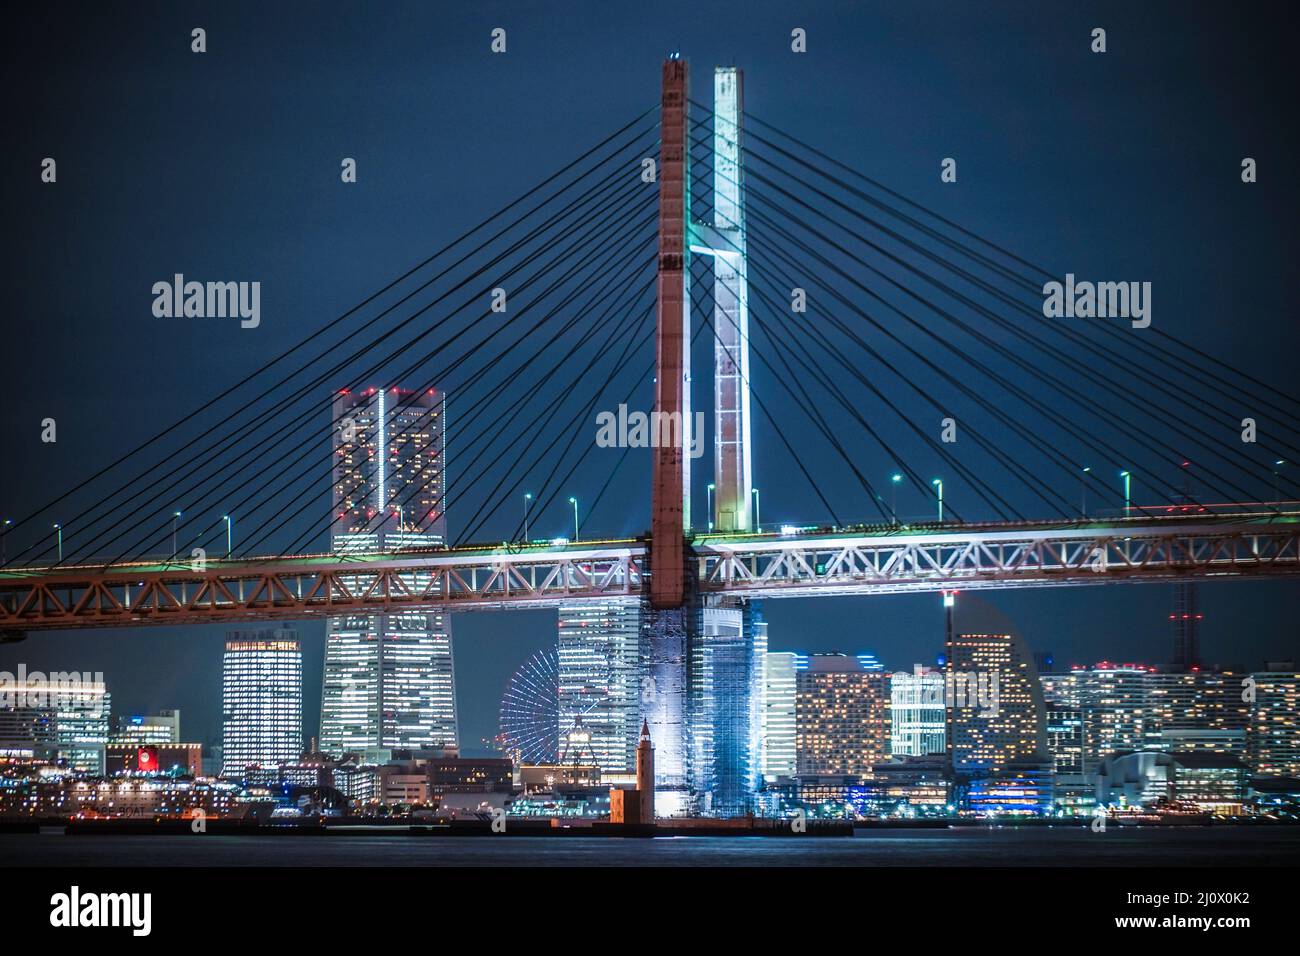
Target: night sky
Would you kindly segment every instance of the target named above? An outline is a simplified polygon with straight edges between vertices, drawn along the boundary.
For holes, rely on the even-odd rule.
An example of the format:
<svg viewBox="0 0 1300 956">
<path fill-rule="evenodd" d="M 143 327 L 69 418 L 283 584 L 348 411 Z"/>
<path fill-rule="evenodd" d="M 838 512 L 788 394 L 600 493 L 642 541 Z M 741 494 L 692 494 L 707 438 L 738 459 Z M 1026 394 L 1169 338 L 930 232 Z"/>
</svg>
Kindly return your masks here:
<svg viewBox="0 0 1300 956">
<path fill-rule="evenodd" d="M 1280 6 L 1172 3 L 1049 4 L 704 2 L 319 5 L 139 3 L 112 13 L 55 3 L 8 21 L 3 35 L 7 134 L 0 167 L 6 225 L 2 351 L 9 397 L 0 424 L 0 517 L 22 517 L 276 356 L 658 101 L 660 61 L 676 49 L 691 63 L 694 98 L 707 102 L 713 65 L 743 67 L 747 108 L 768 122 L 1056 273 L 1153 282 L 1154 320 L 1167 332 L 1292 395 L 1299 335 L 1291 286 L 1297 262 L 1293 34 Z M 118 714 L 180 707 L 187 740 L 219 741 L 222 627 L 44 634 L 0 650 L 0 668 L 104 671 Z M 961 601 L 959 626 L 1015 629 L 1062 664 L 1107 659 L 1165 664 L 1171 652 L 1168 586 L 1011 591 Z M 772 649 L 873 651 L 891 668 L 932 660 L 943 635 L 938 596 L 766 601 Z M 553 612 L 458 614 L 454 626 L 462 746 L 471 752 L 495 732 L 498 701 L 511 671 L 555 638 Z M 1300 657 L 1295 582 L 1202 585 L 1204 658 L 1236 667 Z M 177 274 L 262 282 L 262 325 L 255 331 L 217 320 L 160 320 L 151 313 L 151 284 Z M 765 523 L 831 520 L 761 418 L 756 421 L 755 467 Z M 648 451 L 585 520 L 584 535 L 637 535 L 648 525 Z M 840 518 L 874 518 L 834 455 L 785 407 L 804 464 L 824 480 Z M 316 733 L 324 623 L 304 623 L 307 734 Z M 590 502 L 619 458 L 605 450 L 564 491 Z M 1113 412 L 1143 423 L 1141 382 L 1105 398 Z M 882 483 L 897 465 L 855 437 L 861 465 Z M 768 369 L 756 365 L 752 387 L 778 410 L 784 394 Z M 535 519 L 539 534 L 566 534 L 568 514 L 562 503 Z M 927 515 L 931 500 L 905 489 L 897 502 L 903 516 Z M 487 523 L 481 540 L 512 533 L 514 512 Z M 324 394 L 316 417 L 284 426 L 328 431 Z M 958 184 L 939 183 L 939 160 L 958 158 Z M 1259 183 L 1240 183 L 1241 157 L 1259 160 Z M 341 158 L 358 159 L 358 183 L 339 183 Z M 1092 27 L 1107 28 L 1108 53 L 1088 52 Z M 969 493 L 953 480 L 949 500 L 976 515 Z M 490 30 L 508 30 L 508 53 L 489 53 Z M 694 506 L 703 510 L 707 458 L 697 467 Z M 807 29 L 808 53 L 790 53 L 791 28 Z M 192 27 L 207 29 L 208 53 L 190 53 Z M 57 158 L 58 183 L 40 183 L 40 161 Z M 40 421 L 57 419 L 58 443 L 41 443 Z M 696 375 L 696 406 L 708 408 L 707 376 Z M 1082 402 L 1098 387 L 1077 380 Z M 918 469 L 936 467 L 914 449 Z"/>
</svg>

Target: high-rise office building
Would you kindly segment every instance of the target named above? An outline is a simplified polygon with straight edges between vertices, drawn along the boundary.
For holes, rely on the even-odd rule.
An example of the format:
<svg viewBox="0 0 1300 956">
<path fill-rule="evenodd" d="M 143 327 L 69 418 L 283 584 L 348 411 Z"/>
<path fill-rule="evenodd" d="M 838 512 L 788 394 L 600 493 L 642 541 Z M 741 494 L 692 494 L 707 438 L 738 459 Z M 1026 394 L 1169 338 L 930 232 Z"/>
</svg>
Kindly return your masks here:
<svg viewBox="0 0 1300 956">
<path fill-rule="evenodd" d="M 708 601 L 700 610 L 699 627 L 689 640 L 688 703 L 687 736 L 692 811 L 703 815 L 732 816 L 754 811 L 762 774 L 761 729 L 764 661 L 767 645 L 767 626 L 754 602 Z"/>
<path fill-rule="evenodd" d="M 895 672 L 890 679 L 890 709 L 891 753 L 895 756 L 921 756 L 946 753 L 946 719 L 944 703 L 944 676 L 942 672 L 919 666 L 913 673 Z"/>
<path fill-rule="evenodd" d="M 100 776 L 105 772 L 106 748 L 109 736 L 111 696 L 102 680 L 84 678 L 80 672 L 56 673 L 47 676 L 36 673 L 5 684 L 0 706 L 0 749 L 40 759 L 58 759 L 69 769 Z"/>
<path fill-rule="evenodd" d="M 178 710 L 164 710 L 155 715 L 136 715 L 119 717 L 116 729 L 109 740 L 111 744 L 121 746 L 139 746 L 173 744 L 181 743 L 180 728 L 180 714 Z"/>
<path fill-rule="evenodd" d="M 796 748 L 796 665 L 798 655 L 792 652 L 769 652 L 765 655 L 763 706 L 761 721 L 761 731 L 763 742 L 763 776 L 765 781 L 773 782 L 782 777 L 792 777 L 797 773 Z"/>
<path fill-rule="evenodd" d="M 1147 678 L 1150 706 L 1158 738 L 1147 746 L 1169 752 L 1186 752 L 1201 751 L 1234 756 L 1244 761 L 1246 757 L 1250 704 L 1242 698 L 1243 675 L 1203 670 L 1181 673 L 1148 673 Z"/>
<path fill-rule="evenodd" d="M 641 724 L 641 694 L 654 694 L 653 688 L 643 685 L 638 661 L 642 611 L 640 598 L 625 598 L 561 605 L 558 616 L 559 726 L 560 749 L 564 763 L 593 763 L 606 773 L 629 773 L 634 770 L 638 734 Z M 574 751 L 575 732 L 581 739 L 581 753 Z"/>
<path fill-rule="evenodd" d="M 1084 765 L 1087 748 L 1086 722 L 1082 708 L 1047 700 L 1046 705 L 1046 733 L 1048 749 L 1058 776 L 1083 778 L 1084 774 Z"/>
<path fill-rule="evenodd" d="M 958 634 L 953 637 L 951 658 L 948 663 L 950 723 L 952 730 L 951 750 L 954 768 L 959 771 L 1000 771 L 1014 763 L 1047 760 L 1046 717 L 1043 694 L 1030 653 L 1020 636 L 1005 634 Z"/>
<path fill-rule="evenodd" d="M 445 478 L 445 396 L 440 392 L 373 388 L 358 392 L 341 391 L 333 399 L 334 501 L 333 549 L 338 552 L 371 552 L 408 547 L 437 547 L 447 543 L 443 495 Z M 384 614 L 355 614 L 329 619 L 322 695 L 321 748 L 334 755 L 374 748 L 431 749 L 459 746 L 450 623 L 445 611 Z"/>
<path fill-rule="evenodd" d="M 1251 674 L 1254 700 L 1251 705 L 1248 741 L 1248 763 L 1254 773 L 1267 776 L 1300 776 L 1300 671 L 1293 662 L 1268 663 L 1265 670 Z"/>
<path fill-rule="evenodd" d="M 866 669 L 863 659 L 839 654 L 813 654 L 799 659 L 796 680 L 797 693 L 796 704 L 797 771 L 799 775 L 869 775 L 873 764 L 882 762 L 890 756 L 888 676 L 878 669 Z M 865 661 L 874 663 L 874 658 L 864 654 Z"/>
<path fill-rule="evenodd" d="M 1078 773 L 1090 778 L 1096 775 L 1104 757 L 1118 752 L 1157 749 L 1160 745 L 1160 727 L 1158 711 L 1153 703 L 1151 678 L 1155 669 L 1141 664 L 1120 664 L 1104 661 L 1090 667 L 1074 667 L 1068 672 L 1041 675 L 1040 680 L 1051 722 L 1059 730 L 1050 734 L 1049 747 L 1061 773 L 1062 763 L 1074 766 L 1077 756 L 1062 749 L 1077 749 Z M 1077 735 L 1070 721 L 1079 720 Z"/>
<path fill-rule="evenodd" d="M 270 769 L 296 761 L 303 749 L 302 718 L 302 654 L 297 632 L 285 628 L 228 632 L 223 665 L 223 777 L 240 778 L 249 767 Z"/>
</svg>

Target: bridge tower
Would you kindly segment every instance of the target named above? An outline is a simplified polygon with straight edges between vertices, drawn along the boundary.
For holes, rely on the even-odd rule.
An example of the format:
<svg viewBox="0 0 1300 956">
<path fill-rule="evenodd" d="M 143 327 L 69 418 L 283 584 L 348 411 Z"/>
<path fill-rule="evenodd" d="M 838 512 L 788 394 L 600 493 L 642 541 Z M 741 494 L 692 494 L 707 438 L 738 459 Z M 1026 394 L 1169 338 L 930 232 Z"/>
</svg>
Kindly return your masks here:
<svg viewBox="0 0 1300 956">
<path fill-rule="evenodd" d="M 719 67 L 714 71 L 713 194 L 713 223 L 691 223 L 689 251 L 712 257 L 714 265 L 714 402 L 715 424 L 714 461 L 714 512 L 710 517 L 719 532 L 750 531 L 753 482 L 750 445 L 749 326 L 745 211 L 743 197 L 744 171 L 742 159 L 743 72 L 735 67 Z"/>
<path fill-rule="evenodd" d="M 669 817 L 685 812 L 689 787 L 687 752 L 687 679 L 688 637 L 699 615 L 687 587 L 685 531 L 689 524 L 689 458 L 682 443 L 657 441 L 653 447 L 650 562 L 651 582 L 648 604 L 643 613 L 639 649 L 641 672 L 639 695 L 645 727 L 657 746 L 654 779 L 659 814 Z M 675 54 L 663 63 L 662 76 L 660 161 L 658 170 L 659 200 L 655 413 L 672 416 L 685 428 L 690 419 L 689 250 L 685 241 L 689 205 L 687 63 Z"/>
<path fill-rule="evenodd" d="M 692 254 L 711 256 L 714 266 L 714 379 L 716 512 L 709 519 L 722 531 L 749 530 L 751 492 L 748 306 L 740 129 L 742 74 L 735 68 L 719 68 L 714 75 L 714 223 L 698 223 L 691 218 L 687 65 L 675 55 L 663 65 L 661 136 L 657 338 L 656 412 L 679 423 L 678 442 L 658 442 L 654 449 L 649 602 L 643 619 L 641 707 L 648 733 L 657 745 L 654 775 L 660 813 L 669 816 L 688 811 L 729 814 L 750 810 L 758 781 L 759 742 L 754 735 L 765 631 L 756 609 L 734 599 L 702 600 L 685 568 L 691 557 L 685 536 L 691 528 L 689 455 L 685 444 L 693 438 L 690 391 L 690 267 Z"/>
<path fill-rule="evenodd" d="M 689 207 L 687 63 L 676 54 L 664 62 L 662 76 L 660 164 L 658 169 L 659 199 L 655 413 L 681 423 L 683 437 L 690 418 L 689 250 L 686 245 L 686 223 Z M 651 540 L 651 605 L 657 609 L 680 607 L 685 600 L 685 529 L 690 525 L 690 488 L 689 459 L 682 441 L 658 441 L 653 449 Z"/>
</svg>

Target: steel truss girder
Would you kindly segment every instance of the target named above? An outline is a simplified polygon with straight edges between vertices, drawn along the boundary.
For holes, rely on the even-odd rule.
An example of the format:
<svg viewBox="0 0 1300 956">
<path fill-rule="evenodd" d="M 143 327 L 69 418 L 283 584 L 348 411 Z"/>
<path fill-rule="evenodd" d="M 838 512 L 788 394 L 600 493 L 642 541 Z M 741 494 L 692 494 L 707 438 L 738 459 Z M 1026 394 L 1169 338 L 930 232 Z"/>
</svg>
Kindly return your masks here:
<svg viewBox="0 0 1300 956">
<path fill-rule="evenodd" d="M 727 543 L 695 545 L 700 591 L 771 597 L 1069 585 L 1199 578 L 1300 575 L 1300 531 L 1294 524 L 1269 527 L 1214 526 L 1191 528 L 1147 527 L 959 533 L 780 539 L 742 546 Z"/>
<path fill-rule="evenodd" d="M 0 631 L 300 618 L 321 615 L 347 615 L 513 607 L 550 607 L 566 601 L 640 594 L 649 579 L 644 572 L 644 548 L 637 546 L 560 552 L 479 553 L 458 557 L 385 556 L 311 561 L 210 562 L 205 569 L 123 569 L 104 573 L 88 568 L 0 575 Z"/>
<path fill-rule="evenodd" d="M 210 562 L 204 571 L 161 567 L 34 569 L 0 572 L 0 632 L 299 618 L 314 616 L 539 607 L 647 593 L 650 579 L 644 541 L 629 540 L 598 547 L 571 546 L 550 550 L 475 550 Z M 1106 528 L 1051 526 L 965 529 L 953 526 L 929 532 L 850 535 L 838 533 L 698 539 L 691 550 L 699 591 L 770 598 L 1204 579 L 1300 576 L 1300 524 L 1239 521 L 1228 523 L 1158 523 Z"/>
</svg>

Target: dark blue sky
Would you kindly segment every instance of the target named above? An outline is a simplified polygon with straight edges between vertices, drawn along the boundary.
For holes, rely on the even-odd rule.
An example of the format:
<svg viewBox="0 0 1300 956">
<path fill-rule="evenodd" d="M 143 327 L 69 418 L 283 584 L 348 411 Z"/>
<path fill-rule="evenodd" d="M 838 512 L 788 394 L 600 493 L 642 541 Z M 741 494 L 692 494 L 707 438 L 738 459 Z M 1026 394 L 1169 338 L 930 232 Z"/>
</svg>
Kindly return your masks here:
<svg viewBox="0 0 1300 956">
<path fill-rule="evenodd" d="M 1161 328 L 1278 387 L 1295 379 L 1295 213 L 1292 32 L 1280 6 L 1252 5 L 1248 16 L 1229 4 L 664 3 L 607 3 L 338 6 L 140 4 L 112 13 L 56 3 L 9 23 L 3 43 L 9 136 L 0 160 L 7 229 L 3 352 L 9 395 L 1 425 L 0 512 L 19 516 L 180 417 L 316 329 L 657 101 L 660 60 L 675 49 L 691 61 L 694 97 L 707 101 L 711 66 L 733 63 L 745 68 L 747 108 L 769 122 L 1039 264 L 1089 277 L 1151 280 Z M 122 712 L 180 706 L 191 738 L 212 742 L 219 732 L 220 628 L 46 635 L 0 651 L 0 667 L 104 670 Z M 1167 659 L 1168 587 L 1002 592 L 976 614 L 999 615 L 1060 660 Z M 773 649 L 872 649 L 893 667 L 930 658 L 942 632 L 937 597 L 767 602 Z M 511 670 L 554 637 L 552 614 L 459 615 L 455 619 L 464 745 L 494 733 L 496 705 Z M 1242 665 L 1300 653 L 1294 583 L 1204 586 L 1204 656 Z M 162 322 L 151 315 L 149 286 L 174 274 L 262 281 L 263 326 L 254 333 L 204 322 Z M 765 521 L 827 521 L 824 511 L 760 420 L 755 455 Z M 636 534 L 646 526 L 645 461 L 586 524 L 608 534 Z M 799 448 L 843 515 L 870 515 L 830 450 L 811 441 Z M 316 724 L 323 625 L 307 623 L 308 728 Z M 617 459 L 604 452 L 571 489 L 589 501 Z M 1106 394 L 1114 414 L 1142 422 L 1138 383 L 1133 394 Z M 769 372 L 756 367 L 753 388 L 780 408 L 783 394 Z M 878 481 L 896 466 L 861 442 L 861 461 Z M 1242 156 L 1259 159 L 1260 182 L 1246 188 L 1237 174 Z M 937 165 L 945 155 L 959 159 L 959 184 L 941 185 Z M 341 157 L 358 158 L 359 183 L 339 184 Z M 931 503 L 904 490 L 899 511 L 920 515 Z M 490 29 L 508 30 L 508 54 L 488 53 Z M 536 519 L 550 534 L 564 530 L 563 507 Z M 39 183 L 39 161 L 57 158 L 58 184 Z M 1109 31 L 1105 56 L 1087 50 L 1093 26 Z M 41 444 L 39 421 L 57 418 L 58 444 Z M 790 29 L 807 29 L 808 54 L 790 53 Z M 207 28 L 208 53 L 189 52 L 192 27 Z M 955 507 L 970 499 L 956 482 L 948 491 Z M 324 418 L 286 425 L 326 430 Z M 1084 401 L 1097 384 L 1074 380 Z M 484 536 L 510 533 L 501 519 Z"/>
</svg>

